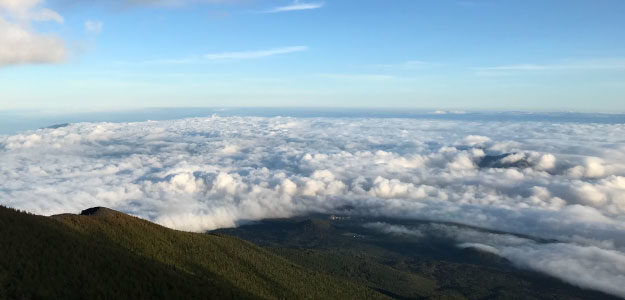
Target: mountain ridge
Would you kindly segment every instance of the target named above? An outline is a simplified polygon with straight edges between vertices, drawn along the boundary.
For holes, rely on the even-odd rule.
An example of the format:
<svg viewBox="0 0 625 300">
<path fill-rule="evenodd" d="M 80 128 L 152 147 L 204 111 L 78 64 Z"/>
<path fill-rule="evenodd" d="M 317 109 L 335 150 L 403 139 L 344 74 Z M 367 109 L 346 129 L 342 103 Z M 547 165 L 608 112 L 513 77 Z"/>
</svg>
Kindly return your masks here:
<svg viewBox="0 0 625 300">
<path fill-rule="evenodd" d="M 88 209 L 81 214 L 64 214 L 47 217 L 28 214 L 0 206 L 0 252 L 6 254 L 0 257 L 0 298 L 17 299 L 25 298 L 102 299 L 118 298 L 151 299 L 272 299 L 315 298 L 385 299 L 383 295 L 365 287 L 303 268 L 248 242 L 221 234 L 188 233 L 174 230 L 106 208 Z"/>
</svg>

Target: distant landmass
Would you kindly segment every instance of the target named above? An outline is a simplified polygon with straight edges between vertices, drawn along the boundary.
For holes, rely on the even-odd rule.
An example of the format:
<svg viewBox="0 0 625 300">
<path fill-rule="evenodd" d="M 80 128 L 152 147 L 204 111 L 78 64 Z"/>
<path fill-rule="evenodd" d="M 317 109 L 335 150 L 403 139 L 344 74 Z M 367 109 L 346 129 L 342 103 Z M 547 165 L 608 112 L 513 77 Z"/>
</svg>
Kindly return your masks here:
<svg viewBox="0 0 625 300">
<path fill-rule="evenodd" d="M 76 113 L 68 112 L 51 113 L 26 111 L 0 111 L 0 134 L 15 134 L 30 130 L 43 129 L 57 129 L 73 123 L 90 122 L 141 122 L 151 120 L 167 120 L 202 117 L 219 116 L 223 117 L 240 116 L 269 117 L 324 118 L 389 118 L 435 120 L 471 121 L 522 122 L 575 123 L 620 124 L 625 123 L 625 114 L 621 113 L 542 112 L 506 111 L 458 111 L 414 109 L 350 108 L 294 107 L 200 107 L 170 107 L 168 108 L 151 108 L 119 111 L 87 112 Z"/>
<path fill-rule="evenodd" d="M 381 233 L 362 225 L 386 220 L 329 215 L 264 221 L 232 229 L 223 229 L 208 233 L 191 233 L 174 230 L 106 208 L 97 207 L 84 210 L 80 215 L 68 214 L 46 217 L 29 214 L 0 206 L 0 299 L 318 299 L 618 299 L 602 293 L 578 288 L 548 276 L 516 268 L 506 259 L 479 249 L 456 247 L 452 241 L 440 238 L 427 238 L 416 241 L 400 236 Z M 406 224 L 427 223 L 423 221 L 393 221 Z"/>
<path fill-rule="evenodd" d="M 56 124 L 45 127 L 44 129 L 57 129 L 69 126 L 69 123 L 62 123 L 60 124 Z"/>
</svg>

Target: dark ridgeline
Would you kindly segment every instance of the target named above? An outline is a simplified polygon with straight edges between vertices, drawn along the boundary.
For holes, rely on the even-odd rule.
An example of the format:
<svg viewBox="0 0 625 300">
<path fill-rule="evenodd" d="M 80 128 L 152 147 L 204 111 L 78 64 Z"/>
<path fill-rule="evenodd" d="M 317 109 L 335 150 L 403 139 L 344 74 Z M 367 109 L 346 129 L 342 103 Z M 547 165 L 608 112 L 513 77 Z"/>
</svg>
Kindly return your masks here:
<svg viewBox="0 0 625 300">
<path fill-rule="evenodd" d="M 111 214 L 115 212 L 116 211 L 107 208 L 101 207 L 94 207 L 92 208 L 86 209 L 82 211 L 81 211 L 80 215 L 85 216 L 91 216 L 98 215 Z"/>
</svg>

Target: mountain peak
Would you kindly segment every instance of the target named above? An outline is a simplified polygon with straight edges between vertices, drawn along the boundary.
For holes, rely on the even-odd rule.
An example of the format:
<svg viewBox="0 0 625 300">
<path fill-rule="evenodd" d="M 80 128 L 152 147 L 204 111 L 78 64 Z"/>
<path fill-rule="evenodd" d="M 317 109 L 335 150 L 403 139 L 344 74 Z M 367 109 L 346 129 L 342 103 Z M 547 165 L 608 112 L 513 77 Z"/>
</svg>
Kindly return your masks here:
<svg viewBox="0 0 625 300">
<path fill-rule="evenodd" d="M 102 207 L 92 207 L 81 211 L 80 215 L 87 216 L 98 216 L 107 215 L 113 213 L 120 213 L 116 211 L 108 208 Z"/>
</svg>

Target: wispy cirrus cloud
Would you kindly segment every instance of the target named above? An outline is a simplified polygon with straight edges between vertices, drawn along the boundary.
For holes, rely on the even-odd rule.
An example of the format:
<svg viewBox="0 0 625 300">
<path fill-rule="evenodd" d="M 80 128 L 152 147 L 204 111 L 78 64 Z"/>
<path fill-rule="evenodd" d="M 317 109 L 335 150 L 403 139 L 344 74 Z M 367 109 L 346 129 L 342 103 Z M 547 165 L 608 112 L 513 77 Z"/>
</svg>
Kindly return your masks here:
<svg viewBox="0 0 625 300">
<path fill-rule="evenodd" d="M 399 63 L 379 64 L 373 65 L 373 67 L 385 69 L 408 70 L 420 69 L 431 66 L 438 65 L 433 63 L 419 60 L 410 60 L 408 61 L 404 61 Z"/>
<path fill-rule="evenodd" d="M 261 12 L 264 13 L 276 13 L 294 11 L 309 10 L 321 8 L 325 6 L 325 2 L 307 2 L 295 1 L 290 4 L 285 6 L 280 6 Z"/>
<path fill-rule="evenodd" d="M 211 61 L 224 60 L 230 60 L 253 59 L 260 58 L 291 53 L 300 52 L 308 50 L 308 46 L 291 46 L 289 47 L 275 48 L 263 50 L 245 51 L 225 52 L 215 53 L 211 53 L 203 55 L 203 59 Z"/>
<path fill-rule="evenodd" d="M 547 64 L 517 64 L 483 67 L 474 68 L 479 75 L 504 75 L 512 73 L 523 72 L 555 71 L 571 71 L 580 70 L 599 71 L 603 70 L 607 71 L 612 70 L 625 70 L 625 59 L 601 59 L 597 60 L 579 61 L 570 62 Z"/>
<path fill-rule="evenodd" d="M 379 81 L 395 79 L 395 77 L 391 75 L 383 74 L 355 74 L 333 73 L 326 73 L 322 74 L 316 74 L 316 77 L 335 80 L 359 81 L 367 80 L 368 81 Z"/>
<path fill-rule="evenodd" d="M 239 51 L 209 53 L 199 56 L 191 56 L 182 58 L 166 59 L 159 59 L 146 61 L 147 64 L 169 64 L 174 65 L 197 64 L 210 62 L 229 61 L 242 60 L 257 59 L 274 56 L 306 51 L 310 48 L 306 46 L 290 46 L 288 47 L 274 48 L 261 50 Z"/>
<path fill-rule="evenodd" d="M 86 32 L 94 34 L 98 34 L 102 32 L 103 28 L 103 23 L 100 21 L 91 20 L 87 20 L 84 24 L 85 30 Z"/>
</svg>

